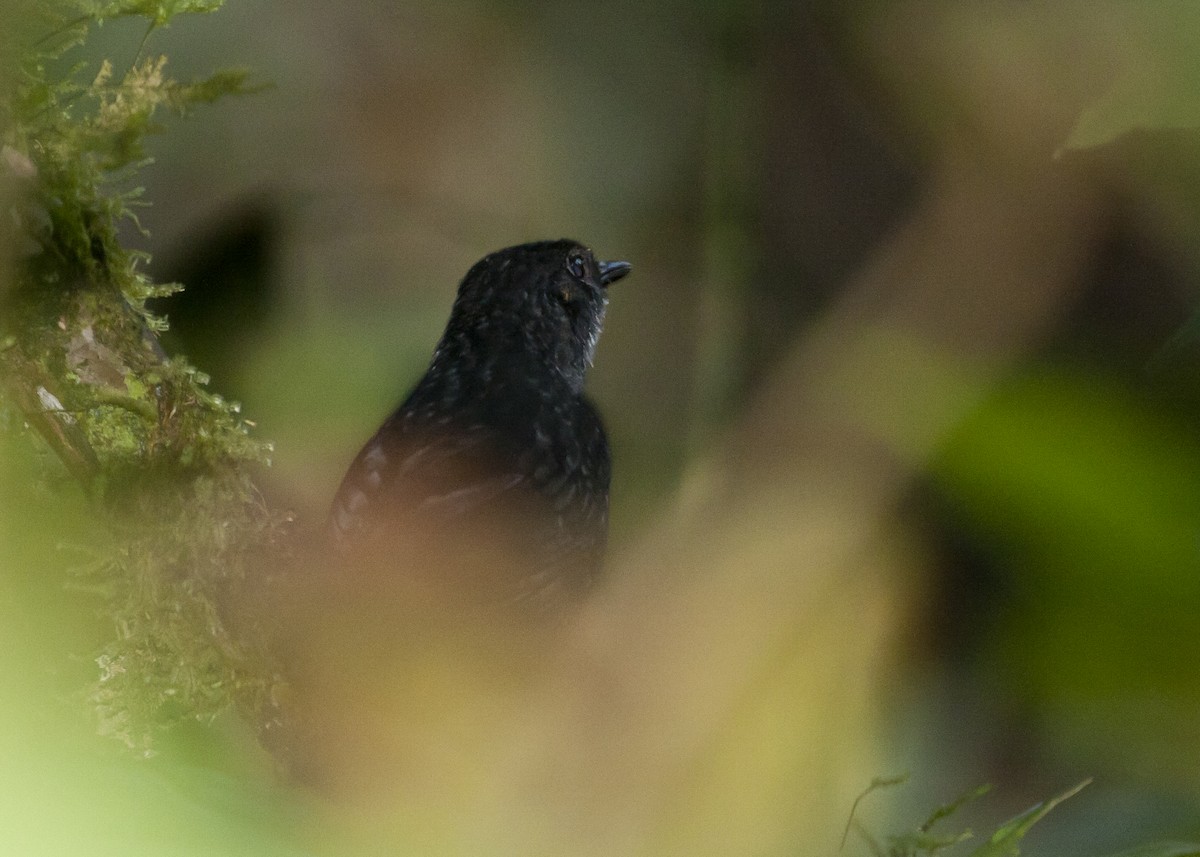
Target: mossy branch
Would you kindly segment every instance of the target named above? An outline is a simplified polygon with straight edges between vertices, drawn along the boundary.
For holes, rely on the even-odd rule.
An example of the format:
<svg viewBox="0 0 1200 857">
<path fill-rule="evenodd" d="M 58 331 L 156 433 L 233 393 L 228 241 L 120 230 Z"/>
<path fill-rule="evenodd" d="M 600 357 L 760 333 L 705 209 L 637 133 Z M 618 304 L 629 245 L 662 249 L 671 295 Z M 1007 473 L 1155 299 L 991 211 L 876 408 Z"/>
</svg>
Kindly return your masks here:
<svg viewBox="0 0 1200 857">
<path fill-rule="evenodd" d="M 110 540 L 92 548 L 100 558 L 85 573 L 90 590 L 105 592 L 114 635 L 95 655 L 100 672 L 93 694 L 103 730 L 145 751 L 161 725 L 182 717 L 206 719 L 237 700 L 263 720 L 277 678 L 254 629 L 230 630 L 227 594 L 255 575 L 281 539 L 283 516 L 266 507 L 254 485 L 250 468 L 269 463 L 270 444 L 255 438 L 236 405 L 207 390 L 207 378 L 181 357 L 168 357 L 156 338 L 167 322 L 149 311 L 145 301 L 180 289 L 153 283 L 140 268 L 147 256 L 120 245 L 117 226 L 141 203 L 139 189 L 128 189 L 134 171 L 147 160 L 145 137 L 159 129 L 153 120 L 160 109 L 181 113 L 228 95 L 254 91 L 244 70 L 225 71 L 196 82 L 182 83 L 168 77 L 163 55 L 137 60 L 119 79 L 108 59 L 93 68 L 64 62 L 100 22 L 116 17 L 143 16 L 151 33 L 180 14 L 215 11 L 220 0 L 164 2 L 75 2 L 29 5 L 18 29 L 45 28 L 16 58 L 11 85 L 0 97 L 0 174 L 15 191 L 0 243 L 17 251 L 14 274 L 0 291 L 4 326 L 0 363 L 4 405 L 17 411 L 88 497 Z"/>
</svg>

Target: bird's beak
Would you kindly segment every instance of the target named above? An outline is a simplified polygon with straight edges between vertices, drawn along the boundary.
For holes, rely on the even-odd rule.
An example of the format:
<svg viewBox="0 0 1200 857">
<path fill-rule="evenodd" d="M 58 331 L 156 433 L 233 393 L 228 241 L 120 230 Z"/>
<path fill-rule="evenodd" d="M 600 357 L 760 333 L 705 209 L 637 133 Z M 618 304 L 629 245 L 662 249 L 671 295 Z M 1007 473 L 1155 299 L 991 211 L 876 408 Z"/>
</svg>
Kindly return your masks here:
<svg viewBox="0 0 1200 857">
<path fill-rule="evenodd" d="M 601 284 L 606 286 L 622 278 L 630 272 L 632 267 L 629 262 L 621 261 L 603 261 L 599 262 L 600 280 Z"/>
</svg>

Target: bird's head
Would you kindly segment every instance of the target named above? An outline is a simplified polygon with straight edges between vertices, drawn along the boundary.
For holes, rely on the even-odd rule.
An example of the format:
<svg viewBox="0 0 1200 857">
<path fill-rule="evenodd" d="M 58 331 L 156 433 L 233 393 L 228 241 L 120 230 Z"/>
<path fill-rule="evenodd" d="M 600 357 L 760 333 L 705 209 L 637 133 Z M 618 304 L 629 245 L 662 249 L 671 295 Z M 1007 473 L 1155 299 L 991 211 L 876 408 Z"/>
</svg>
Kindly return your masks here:
<svg viewBox="0 0 1200 857">
<path fill-rule="evenodd" d="M 569 239 L 524 244 L 491 253 L 473 266 L 462 281 L 439 352 L 469 350 L 473 363 L 494 370 L 501 367 L 527 373 L 550 372 L 560 374 L 576 392 L 582 389 L 585 373 L 591 362 L 603 323 L 607 302 L 607 287 L 631 271 L 628 262 L 597 260 L 590 249 Z"/>
</svg>

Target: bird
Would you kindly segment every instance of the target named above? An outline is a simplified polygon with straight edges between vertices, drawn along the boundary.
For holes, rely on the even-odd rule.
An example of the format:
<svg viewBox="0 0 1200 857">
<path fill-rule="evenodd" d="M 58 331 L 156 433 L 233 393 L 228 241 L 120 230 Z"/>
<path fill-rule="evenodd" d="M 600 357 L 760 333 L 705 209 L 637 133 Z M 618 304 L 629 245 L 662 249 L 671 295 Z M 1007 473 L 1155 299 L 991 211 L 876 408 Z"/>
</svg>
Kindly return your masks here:
<svg viewBox="0 0 1200 857">
<path fill-rule="evenodd" d="M 459 285 L 447 324 L 425 373 L 353 459 L 332 501 L 327 532 L 337 555 L 386 576 L 436 590 L 440 599 L 475 604 L 500 602 L 530 604 L 549 611 L 590 591 L 600 573 L 607 541 L 611 463 L 609 444 L 600 414 L 583 390 L 605 319 L 609 286 L 632 271 L 628 261 L 599 261 L 588 247 L 572 239 L 524 243 L 488 254 L 471 267 Z"/>
</svg>

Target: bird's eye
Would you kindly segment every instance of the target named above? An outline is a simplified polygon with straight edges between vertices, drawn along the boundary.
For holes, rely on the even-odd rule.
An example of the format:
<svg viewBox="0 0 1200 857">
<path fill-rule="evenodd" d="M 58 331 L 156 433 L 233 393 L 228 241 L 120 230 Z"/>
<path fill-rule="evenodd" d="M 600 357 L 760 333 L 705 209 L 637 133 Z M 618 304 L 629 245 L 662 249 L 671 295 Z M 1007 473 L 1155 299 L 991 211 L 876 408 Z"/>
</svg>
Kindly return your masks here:
<svg viewBox="0 0 1200 857">
<path fill-rule="evenodd" d="M 587 272 L 587 267 L 586 260 L 583 254 L 579 252 L 572 252 L 567 259 L 567 267 L 570 273 L 578 279 L 582 280 L 586 278 Z"/>
</svg>

